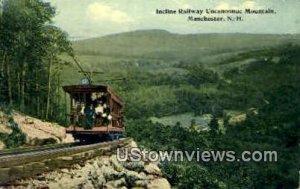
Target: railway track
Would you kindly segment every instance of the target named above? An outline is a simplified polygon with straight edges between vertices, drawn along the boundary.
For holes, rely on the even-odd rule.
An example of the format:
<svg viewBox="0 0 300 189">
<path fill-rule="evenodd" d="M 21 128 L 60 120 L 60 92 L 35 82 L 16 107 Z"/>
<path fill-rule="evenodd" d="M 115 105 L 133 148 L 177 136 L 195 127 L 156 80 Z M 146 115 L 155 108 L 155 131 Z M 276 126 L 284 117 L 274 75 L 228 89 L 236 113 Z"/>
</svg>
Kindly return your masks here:
<svg viewBox="0 0 300 189">
<path fill-rule="evenodd" d="M 98 143 L 85 145 L 80 145 L 72 143 L 71 144 L 51 145 L 43 147 L 14 150 L 0 151 L 0 185 L 2 184 L 19 178 L 32 176 L 47 171 L 70 166 L 88 159 L 101 155 L 110 155 L 115 153 L 117 148 L 121 148 L 126 146 L 130 144 L 132 140 L 131 138 L 123 138 L 123 139 L 107 142 Z"/>
<path fill-rule="evenodd" d="M 34 147 L 27 147 L 14 149 L 0 150 L 0 157 L 8 155 L 15 155 L 30 152 L 42 151 L 54 149 L 60 148 L 64 148 L 73 146 L 77 146 L 80 144 L 78 143 L 66 143 L 64 144 L 54 144 L 42 146 Z"/>
<path fill-rule="evenodd" d="M 62 156 L 67 156 L 72 155 L 77 153 L 81 153 L 86 151 L 95 150 L 107 147 L 116 147 L 120 144 L 124 144 L 132 140 L 129 138 L 125 138 L 123 139 L 117 140 L 109 142 L 104 142 L 92 144 L 84 145 L 80 145 L 77 143 L 62 144 L 58 145 L 53 145 L 28 149 L 12 150 L 4 151 L 0 151 L 0 168 L 13 166 L 22 164 L 27 163 L 33 161 L 37 161 L 44 158 L 44 159 L 57 157 Z"/>
</svg>

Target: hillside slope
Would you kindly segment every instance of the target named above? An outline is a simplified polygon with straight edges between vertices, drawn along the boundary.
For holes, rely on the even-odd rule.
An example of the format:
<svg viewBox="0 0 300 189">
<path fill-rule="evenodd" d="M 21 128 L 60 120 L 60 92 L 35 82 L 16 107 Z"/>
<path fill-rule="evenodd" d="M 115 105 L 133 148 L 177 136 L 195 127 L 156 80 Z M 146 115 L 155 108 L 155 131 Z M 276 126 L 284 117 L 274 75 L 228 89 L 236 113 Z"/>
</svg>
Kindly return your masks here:
<svg viewBox="0 0 300 189">
<path fill-rule="evenodd" d="M 183 67 L 195 65 L 200 62 L 216 70 L 222 72 L 228 68 L 250 63 L 247 59 L 243 58 L 240 61 L 232 60 L 242 53 L 247 53 L 251 51 L 255 53 L 291 43 L 300 44 L 300 35 L 280 35 L 258 34 L 190 34 L 186 35 L 180 34 L 176 34 L 161 30 L 145 30 L 141 31 L 137 31 L 117 34 L 96 38 L 77 41 L 72 42 L 75 53 L 83 68 L 88 71 L 98 71 L 106 73 L 99 75 L 93 75 L 93 80 L 98 83 L 108 78 L 121 77 L 127 77 L 135 72 L 140 72 L 144 73 L 148 72 L 156 74 L 160 73 L 165 74 L 183 74 L 187 72 Z M 73 74 L 78 72 L 78 68 L 74 63 L 64 67 L 62 77 L 63 84 L 71 84 L 78 83 L 83 76 L 80 74 Z M 69 62 L 73 62 L 71 59 L 66 57 Z"/>
<path fill-rule="evenodd" d="M 144 58 L 160 58 L 164 59 L 167 57 L 180 58 L 180 59 L 192 57 L 201 58 L 201 55 L 222 52 L 230 52 L 234 50 L 265 48 L 291 42 L 296 43 L 300 43 L 300 36 L 298 35 L 249 34 L 190 34 L 185 35 L 172 33 L 162 30 L 145 30 L 143 31 L 137 31 L 111 35 L 103 37 L 77 41 L 74 42 L 74 48 L 79 55 L 99 55 L 108 56 Z"/>
</svg>

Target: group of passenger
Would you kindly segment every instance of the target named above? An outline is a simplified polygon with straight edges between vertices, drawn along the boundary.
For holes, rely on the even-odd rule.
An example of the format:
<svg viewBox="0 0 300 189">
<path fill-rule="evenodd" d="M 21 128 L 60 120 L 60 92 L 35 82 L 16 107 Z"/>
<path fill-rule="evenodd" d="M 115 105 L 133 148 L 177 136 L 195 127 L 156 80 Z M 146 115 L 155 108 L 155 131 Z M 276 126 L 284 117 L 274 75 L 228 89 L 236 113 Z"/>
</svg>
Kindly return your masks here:
<svg viewBox="0 0 300 189">
<path fill-rule="evenodd" d="M 81 102 L 78 102 L 77 107 L 77 111 L 80 116 L 78 117 L 83 117 L 83 127 L 86 129 L 92 129 L 95 124 L 100 125 L 107 125 L 111 122 L 112 118 L 111 114 L 110 113 L 110 109 L 107 100 L 107 96 L 103 93 L 92 93 L 90 99 L 85 103 Z M 80 121 L 78 125 L 81 125 Z"/>
</svg>

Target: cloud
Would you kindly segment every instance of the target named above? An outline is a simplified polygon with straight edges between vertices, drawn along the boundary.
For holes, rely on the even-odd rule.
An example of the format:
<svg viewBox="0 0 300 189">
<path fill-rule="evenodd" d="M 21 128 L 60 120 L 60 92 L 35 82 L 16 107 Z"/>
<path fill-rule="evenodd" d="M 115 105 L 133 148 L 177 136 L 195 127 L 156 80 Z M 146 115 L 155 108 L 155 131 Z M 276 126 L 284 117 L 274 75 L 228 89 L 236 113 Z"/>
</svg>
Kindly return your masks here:
<svg viewBox="0 0 300 189">
<path fill-rule="evenodd" d="M 120 10 L 118 10 L 110 6 L 95 2 L 89 5 L 88 4 L 87 13 L 88 17 L 94 21 L 101 22 L 105 22 L 124 23 L 133 22 L 134 20 L 126 13 Z"/>
</svg>

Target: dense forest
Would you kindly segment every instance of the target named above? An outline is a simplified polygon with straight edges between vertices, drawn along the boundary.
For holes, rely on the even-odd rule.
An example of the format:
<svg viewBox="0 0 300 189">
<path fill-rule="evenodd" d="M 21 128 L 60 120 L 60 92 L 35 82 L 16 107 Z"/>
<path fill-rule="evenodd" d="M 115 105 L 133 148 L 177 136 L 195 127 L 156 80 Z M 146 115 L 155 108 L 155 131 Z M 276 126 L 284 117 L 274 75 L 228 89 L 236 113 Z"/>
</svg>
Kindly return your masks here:
<svg viewBox="0 0 300 189">
<path fill-rule="evenodd" d="M 48 3 L 42 1 L 24 0 L 5 0 L 1 1 L 0 14 L 0 79 L 0 102 L 4 105 L 9 107 L 43 119 L 59 121 L 62 112 L 60 88 L 60 80 L 61 70 L 66 63 L 60 57 L 61 54 L 67 54 L 72 56 L 72 52 L 71 43 L 68 41 L 67 36 L 61 29 L 51 25 L 52 19 L 55 15 L 55 9 Z"/>
<path fill-rule="evenodd" d="M 239 153 L 245 150 L 251 151 L 260 150 L 273 150 L 278 152 L 278 162 L 199 162 L 195 160 L 191 162 L 167 162 L 162 164 L 163 171 L 173 186 L 180 188 L 296 188 L 298 184 L 300 157 L 299 143 L 300 135 L 300 100 L 299 72 L 300 68 L 300 47 L 291 44 L 273 49 L 254 53 L 242 54 L 248 57 L 258 57 L 263 54 L 267 58 L 257 59 L 243 68 L 233 68 L 226 71 L 221 75 L 202 66 L 193 67 L 187 76 L 178 81 L 177 86 L 190 84 L 194 87 L 180 88 L 176 93 L 176 103 L 162 105 L 153 109 L 145 108 L 144 115 L 153 114 L 163 114 L 168 112 L 193 111 L 197 114 L 206 112 L 212 114 L 213 118 L 209 125 L 211 130 L 207 132 L 196 131 L 192 123 L 190 128 L 182 128 L 179 123 L 175 125 L 165 125 L 151 122 L 140 114 L 138 119 L 136 110 L 144 108 L 133 104 L 128 109 L 127 134 L 133 137 L 147 148 L 158 150 L 184 150 L 191 151 L 198 148 L 202 151 L 207 150 L 217 150 L 221 151 L 232 150 Z M 230 125 L 230 115 L 226 114 L 226 109 L 234 109 L 246 112 L 246 119 Z M 210 95 L 201 92 L 200 87 L 216 86 L 217 92 Z M 173 82 L 174 76 L 169 76 L 168 81 Z"/>
<path fill-rule="evenodd" d="M 149 38 L 141 37 L 143 32 L 125 34 L 125 39 L 135 39 L 133 35 L 138 35 L 140 40 L 136 41 L 134 50 L 129 48 L 132 44 L 122 44 L 128 50 L 123 52 L 120 44 L 123 40 L 122 35 L 116 35 L 116 46 L 108 46 L 114 43 L 110 38 L 103 38 L 104 44 L 96 46 L 88 45 L 97 40 L 89 40 L 71 44 L 66 33 L 53 25 L 52 20 L 56 14 L 55 10 L 50 4 L 40 0 L 1 0 L 0 5 L 0 106 L 5 109 L 14 109 L 42 119 L 63 123 L 65 119 L 65 103 L 61 90 L 61 85 L 78 83 L 78 68 L 70 61 L 76 54 L 85 67 L 95 71 L 105 71 L 109 76 L 126 77 L 126 80 L 108 84 L 121 94 L 126 103 L 126 135 L 133 138 L 143 147 L 154 150 L 186 150 L 190 152 L 196 149 L 202 150 L 233 150 L 239 153 L 245 150 L 273 150 L 278 152 L 278 162 L 197 162 L 196 160 L 179 162 L 161 162 L 161 167 L 165 176 L 175 188 L 279 188 L 296 188 L 298 184 L 300 159 L 299 139 L 300 131 L 300 46 L 292 40 L 285 42 L 285 38 L 281 36 L 279 42 L 272 44 L 276 36 L 251 36 L 246 38 L 242 35 L 237 36 L 233 34 L 229 36 L 232 44 L 227 50 L 227 43 L 222 43 L 228 36 L 224 35 L 216 37 L 217 42 L 210 43 L 215 36 L 174 36 L 164 32 L 148 32 Z M 192 119 L 189 127 L 183 127 L 180 122 L 170 125 L 152 121 L 150 117 L 176 116 L 187 112 L 192 113 L 196 116 L 207 114 L 212 116 L 208 129 L 202 130 L 199 124 Z M 17 142 L 24 139 L 15 126 L 14 136 L 5 136 L 11 146 L 22 145 Z M 162 39 L 172 41 L 171 48 L 165 46 L 158 52 L 150 51 L 157 48 L 155 41 L 160 42 Z M 245 119 L 230 121 L 236 117 L 229 113 L 234 111 L 245 115 Z M 182 42 L 188 40 L 193 41 L 192 49 L 183 48 Z M 118 47 L 123 54 L 115 54 L 98 57 L 101 52 L 110 54 L 118 52 Z M 206 45 L 210 47 L 210 52 L 205 48 L 204 52 L 200 52 L 199 45 Z M 254 47 L 246 41 L 255 41 L 259 44 Z M 236 43 L 232 40 L 236 37 L 244 38 Z M 99 76 L 92 79 L 103 81 L 103 77 Z M 224 49 L 218 49 L 220 45 Z"/>
</svg>

